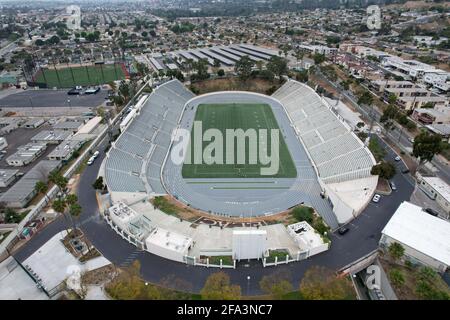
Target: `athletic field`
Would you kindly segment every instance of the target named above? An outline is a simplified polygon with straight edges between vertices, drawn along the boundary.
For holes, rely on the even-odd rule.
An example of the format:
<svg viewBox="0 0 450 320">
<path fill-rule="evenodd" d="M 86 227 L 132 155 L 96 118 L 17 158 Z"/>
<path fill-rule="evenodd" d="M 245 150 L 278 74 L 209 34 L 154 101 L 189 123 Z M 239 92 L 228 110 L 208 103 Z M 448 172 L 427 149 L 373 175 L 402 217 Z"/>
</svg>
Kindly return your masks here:
<svg viewBox="0 0 450 320">
<path fill-rule="evenodd" d="M 272 154 L 270 138 L 270 129 L 279 129 L 277 122 L 270 106 L 266 104 L 202 104 L 198 106 L 195 117 L 195 121 L 202 121 L 202 129 L 203 133 L 210 128 L 218 129 L 222 132 L 223 140 L 223 164 L 206 164 L 203 159 L 201 164 L 193 164 L 193 160 L 188 164 L 185 162 L 182 168 L 182 174 L 183 178 L 280 178 L 295 178 L 297 174 L 295 166 L 281 132 L 279 130 L 279 169 L 277 173 L 273 175 L 261 175 L 260 169 L 269 166 L 261 164 L 258 156 L 258 164 L 249 164 L 249 154 L 250 150 L 248 145 L 249 138 L 246 139 L 245 158 L 245 164 L 237 164 L 237 143 L 235 138 L 234 148 L 235 150 L 234 155 L 235 159 L 234 164 L 226 164 L 226 129 L 241 129 L 245 131 L 248 129 L 255 129 L 257 133 L 259 129 L 267 129 L 267 141 L 268 155 Z M 203 143 L 203 151 L 211 142 L 207 141 Z M 194 136 L 194 126 L 191 133 L 191 141 Z M 258 150 L 255 151 L 257 156 L 260 144 L 258 140 Z M 192 160 L 194 157 L 194 152 L 192 151 Z M 193 150 L 193 144 L 190 149 Z"/>
<path fill-rule="evenodd" d="M 71 88 L 78 85 L 82 86 L 99 85 L 107 83 L 116 80 L 126 79 L 126 71 L 123 64 L 104 64 L 102 65 L 96 65 L 73 67 L 62 68 L 55 70 L 54 68 L 42 69 L 35 75 L 35 81 L 39 83 L 46 83 L 49 88 L 57 87 L 60 88 Z"/>
</svg>

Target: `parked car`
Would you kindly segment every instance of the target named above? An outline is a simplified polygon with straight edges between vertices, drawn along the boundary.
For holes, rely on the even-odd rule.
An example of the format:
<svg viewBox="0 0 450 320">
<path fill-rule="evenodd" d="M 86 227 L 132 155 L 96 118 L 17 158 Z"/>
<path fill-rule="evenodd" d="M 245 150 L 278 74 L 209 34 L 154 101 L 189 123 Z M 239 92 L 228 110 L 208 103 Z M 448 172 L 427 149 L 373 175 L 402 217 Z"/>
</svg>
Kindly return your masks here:
<svg viewBox="0 0 450 320">
<path fill-rule="evenodd" d="M 438 212 L 433 209 L 429 208 L 426 208 L 424 211 L 433 216 L 438 216 L 439 214 Z"/>
<path fill-rule="evenodd" d="M 379 194 L 375 194 L 372 200 L 374 203 L 378 203 L 380 201 L 381 197 Z"/>
<path fill-rule="evenodd" d="M 397 189 L 395 184 L 392 180 L 390 183 L 391 190 L 392 189 L 394 191 L 398 190 Z"/>
<path fill-rule="evenodd" d="M 85 91 L 85 94 L 97 94 L 100 90 L 100 88 L 98 87 L 94 88 L 90 88 Z"/>
<path fill-rule="evenodd" d="M 349 230 L 350 229 L 346 227 L 342 227 L 338 229 L 338 233 L 341 235 L 342 235 L 346 234 Z"/>
<path fill-rule="evenodd" d="M 401 173 L 406 174 L 410 172 L 408 168 L 404 169 L 403 170 L 402 168 Z"/>
<path fill-rule="evenodd" d="M 396 156 L 395 159 L 395 161 L 398 161 L 396 162 L 401 161 L 401 157 L 400 156 Z"/>
<path fill-rule="evenodd" d="M 98 157 L 99 153 L 99 151 L 95 151 L 93 155 L 94 159 L 96 159 Z"/>
<path fill-rule="evenodd" d="M 72 89 L 67 92 L 68 95 L 80 95 L 81 91 L 75 88 Z"/>
<path fill-rule="evenodd" d="M 90 157 L 87 162 L 87 165 L 92 165 L 94 163 L 95 159 L 94 157 Z"/>
</svg>

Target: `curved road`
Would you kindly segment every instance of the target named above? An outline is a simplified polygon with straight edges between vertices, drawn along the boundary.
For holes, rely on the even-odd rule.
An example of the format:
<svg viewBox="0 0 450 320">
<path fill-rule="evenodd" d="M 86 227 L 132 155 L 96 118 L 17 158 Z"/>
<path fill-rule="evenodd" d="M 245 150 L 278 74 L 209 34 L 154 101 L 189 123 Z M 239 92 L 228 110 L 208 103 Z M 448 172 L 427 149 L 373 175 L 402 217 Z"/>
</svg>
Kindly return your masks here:
<svg viewBox="0 0 450 320">
<path fill-rule="evenodd" d="M 285 265 L 264 268 L 261 262 L 253 261 L 239 263 L 236 269 L 225 269 L 221 270 L 230 275 L 232 282 L 241 285 L 242 295 L 251 295 L 260 294 L 259 282 L 263 276 L 271 274 L 277 270 L 285 270 L 290 273 L 294 288 L 297 288 L 305 271 L 312 265 L 320 265 L 337 270 L 376 249 L 383 228 L 402 201 L 409 200 L 414 188 L 414 180 L 408 175 L 397 174 L 394 179 L 398 190 L 389 196 L 382 196 L 381 201 L 377 204 L 371 202 L 361 215 L 348 224 L 350 231 L 343 236 L 332 234 L 332 244 L 330 250 L 309 259 Z M 136 259 L 140 260 L 142 276 L 146 281 L 157 283 L 169 276 L 174 276 L 181 281 L 170 281 L 172 286 L 183 290 L 197 292 L 203 287 L 205 281 L 209 274 L 220 271 L 216 268 L 195 267 L 168 260 L 138 249 L 124 240 L 112 230 L 99 214 L 98 207 L 92 184 L 95 180 L 101 163 L 105 155 L 103 151 L 106 144 L 103 142 L 99 149 L 100 155 L 93 165 L 86 168 L 81 177 L 78 192 L 79 201 L 83 209 L 79 219 L 79 226 L 96 247 L 105 257 L 118 266 L 126 266 Z M 67 227 L 64 218 L 59 217 L 34 236 L 13 255 L 22 262 L 55 234 Z M 393 162 L 395 155 L 392 150 L 382 142 L 388 152 L 386 158 Z M 401 161 L 397 166 L 404 166 Z"/>
</svg>

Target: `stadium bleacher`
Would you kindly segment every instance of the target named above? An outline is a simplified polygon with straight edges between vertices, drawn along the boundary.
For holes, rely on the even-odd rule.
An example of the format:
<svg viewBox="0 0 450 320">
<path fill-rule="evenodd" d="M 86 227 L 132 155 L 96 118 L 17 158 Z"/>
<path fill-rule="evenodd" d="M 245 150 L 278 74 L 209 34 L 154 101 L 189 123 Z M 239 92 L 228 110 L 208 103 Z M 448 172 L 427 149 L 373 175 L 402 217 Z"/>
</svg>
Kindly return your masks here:
<svg viewBox="0 0 450 320">
<path fill-rule="evenodd" d="M 306 85 L 290 80 L 272 95 L 282 102 L 294 126 L 299 137 L 307 149 L 318 171 L 320 178 L 326 183 L 334 183 L 369 177 L 371 169 L 375 162 L 370 152 L 358 138 L 350 131 L 349 127 L 342 123 L 328 106 L 314 90 Z"/>
<path fill-rule="evenodd" d="M 194 95 L 184 87 L 182 83 L 177 80 L 173 80 L 163 84 L 154 90 L 138 115 L 134 118 L 129 126 L 117 139 L 108 154 L 105 166 L 106 183 L 111 191 L 120 192 L 144 192 L 165 193 L 164 189 L 160 180 L 160 171 L 170 143 L 171 133 L 175 127 L 185 104 Z M 146 176 L 142 176 L 144 171 Z"/>
</svg>

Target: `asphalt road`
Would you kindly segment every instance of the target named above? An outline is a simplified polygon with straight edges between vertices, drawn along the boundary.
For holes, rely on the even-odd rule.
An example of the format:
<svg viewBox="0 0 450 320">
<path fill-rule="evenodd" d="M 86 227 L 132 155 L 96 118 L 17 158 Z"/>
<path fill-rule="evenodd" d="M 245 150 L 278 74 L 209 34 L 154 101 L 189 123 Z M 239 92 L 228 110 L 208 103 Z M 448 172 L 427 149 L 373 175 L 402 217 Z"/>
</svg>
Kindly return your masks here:
<svg viewBox="0 0 450 320">
<path fill-rule="evenodd" d="M 107 96 L 107 90 L 102 90 L 96 94 L 88 95 L 68 95 L 66 90 L 51 90 L 47 89 L 33 90 L 30 89 L 4 97 L 5 98 L 0 99 L 0 108 L 38 108 L 42 107 L 49 108 L 63 108 L 80 107 L 93 108 L 102 104 Z"/>
<path fill-rule="evenodd" d="M 337 270 L 376 249 L 381 235 L 381 231 L 402 201 L 409 200 L 414 188 L 414 180 L 408 175 L 397 174 L 393 179 L 397 186 L 397 190 L 391 196 L 382 196 L 380 203 L 370 203 L 361 215 L 347 225 L 351 230 L 343 236 L 336 234 L 331 235 L 332 243 L 330 250 L 306 260 L 281 266 L 263 268 L 261 262 L 255 261 L 239 263 L 237 269 L 225 269 L 221 270 L 230 275 L 232 282 L 240 285 L 244 295 L 251 295 L 260 294 L 259 282 L 263 276 L 271 274 L 275 271 L 284 270 L 290 273 L 293 286 L 297 288 L 305 271 L 312 265 L 321 265 Z M 139 250 L 118 236 L 100 216 L 94 190 L 91 185 L 95 181 L 101 162 L 105 155 L 103 151 L 105 144 L 98 148 L 100 155 L 92 166 L 88 166 L 81 176 L 78 193 L 79 201 L 83 209 L 79 219 L 80 227 L 87 236 L 103 255 L 117 266 L 126 266 L 130 264 L 136 259 L 140 260 L 142 276 L 146 281 L 158 283 L 169 276 L 173 276 L 181 281 L 169 281 L 173 286 L 184 290 L 198 292 L 203 286 L 205 281 L 209 274 L 220 271 L 215 268 L 195 267 L 168 260 L 146 252 Z M 43 229 L 14 254 L 19 261 L 23 261 L 55 234 L 69 226 L 65 220 L 60 217 Z M 387 157 L 392 162 L 395 154 L 388 146 L 382 143 L 388 150 Z M 405 166 L 400 161 L 397 166 Z"/>
</svg>

